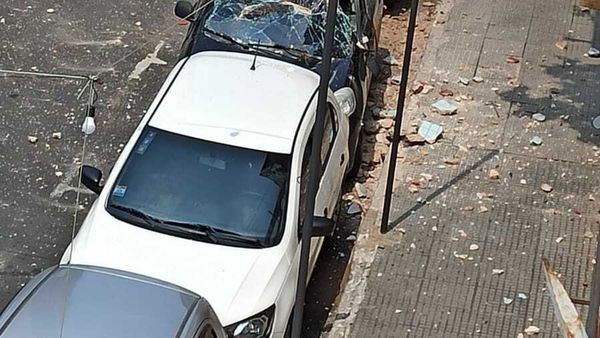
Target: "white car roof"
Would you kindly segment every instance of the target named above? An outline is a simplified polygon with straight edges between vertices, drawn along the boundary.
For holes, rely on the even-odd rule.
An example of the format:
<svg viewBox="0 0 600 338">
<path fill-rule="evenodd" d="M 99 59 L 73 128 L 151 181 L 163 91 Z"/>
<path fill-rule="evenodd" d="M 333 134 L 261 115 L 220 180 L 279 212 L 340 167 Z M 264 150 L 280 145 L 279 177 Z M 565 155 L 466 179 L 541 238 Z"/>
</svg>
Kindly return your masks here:
<svg viewBox="0 0 600 338">
<path fill-rule="evenodd" d="M 257 57 L 255 70 L 250 70 L 255 56 L 248 54 L 225 52 L 202 52 L 189 57 L 181 69 L 151 118 L 149 125 L 161 129 L 195 138 L 247 148 L 280 153 L 291 153 L 293 143 L 298 126 L 318 86 L 319 77 L 317 73 L 289 63 L 260 56 Z"/>
</svg>

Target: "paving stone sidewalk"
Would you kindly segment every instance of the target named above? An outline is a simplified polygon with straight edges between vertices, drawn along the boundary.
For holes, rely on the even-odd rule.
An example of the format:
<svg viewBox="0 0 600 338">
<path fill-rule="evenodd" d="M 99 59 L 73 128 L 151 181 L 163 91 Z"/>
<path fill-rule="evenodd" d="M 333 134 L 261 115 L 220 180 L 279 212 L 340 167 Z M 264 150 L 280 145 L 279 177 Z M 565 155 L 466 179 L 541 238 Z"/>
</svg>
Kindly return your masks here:
<svg viewBox="0 0 600 338">
<path fill-rule="evenodd" d="M 430 92 L 412 95 L 403 124 L 403 134 L 414 133 L 421 120 L 427 120 L 444 126 L 443 138 L 431 145 L 402 146 L 398 163 L 391 218 L 392 231 L 381 236 L 376 233 L 377 217 L 368 215 L 354 253 L 349 282 L 333 321 L 330 337 L 516 337 L 530 326 L 539 327 L 541 337 L 559 337 L 553 310 L 544 283 L 541 258 L 549 259 L 572 297 L 588 299 L 597 235 L 600 228 L 600 131 L 592 127 L 591 120 L 600 113 L 600 60 L 584 56 L 592 40 L 600 35 L 599 17 L 594 25 L 593 13 L 581 10 L 573 0 L 457 0 L 439 4 L 439 14 L 416 79 L 435 88 Z M 431 111 L 431 104 L 438 100 L 442 89 L 452 92 L 459 108 L 456 115 L 443 116 Z M 530 143 L 535 135 L 544 142 L 537 147 Z M 534 113 L 544 114 L 545 122 L 533 119 Z M 468 85 L 458 83 L 460 76 L 471 80 Z M 587 307 L 578 306 L 584 320 Z M 382 207 L 375 199 L 371 211 Z"/>
</svg>

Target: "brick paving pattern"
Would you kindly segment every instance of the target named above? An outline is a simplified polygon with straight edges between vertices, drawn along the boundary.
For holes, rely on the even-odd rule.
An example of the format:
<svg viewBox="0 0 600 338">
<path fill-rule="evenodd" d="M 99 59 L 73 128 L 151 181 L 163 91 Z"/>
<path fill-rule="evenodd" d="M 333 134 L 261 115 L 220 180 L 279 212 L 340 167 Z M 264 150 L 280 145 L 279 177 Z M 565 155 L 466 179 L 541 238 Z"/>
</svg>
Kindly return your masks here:
<svg viewBox="0 0 600 338">
<path fill-rule="evenodd" d="M 412 96 L 403 126 L 407 132 L 423 118 L 444 126 L 444 137 L 433 145 L 402 147 L 398 166 L 391 219 L 394 229 L 386 235 L 390 243 L 378 248 L 367 278 L 366 293 L 351 329 L 351 337 L 515 337 L 530 325 L 539 326 L 542 337 L 559 337 L 553 310 L 545 289 L 541 258 L 547 258 L 562 275 L 561 279 L 571 296 L 588 299 L 599 223 L 600 181 L 599 160 L 600 130 L 592 129 L 591 120 L 600 113 L 600 61 L 583 56 L 597 32 L 590 13 L 581 11 L 573 0 L 456 0 L 433 30 L 417 79 L 435 86 L 430 94 Z M 457 116 L 442 116 L 431 112 L 430 105 L 441 97 L 437 94 L 442 86 L 454 91 L 454 99 L 463 95 Z M 458 84 L 458 77 L 483 77 L 484 83 Z M 408 179 L 424 182 L 417 193 L 408 192 Z M 546 122 L 534 122 L 531 115 L 537 112 L 544 113 Z M 530 144 L 532 136 L 540 136 L 544 143 L 537 147 Z M 460 157 L 460 165 L 445 164 L 444 159 Z M 491 169 L 499 171 L 500 179 L 488 178 Z M 555 45 L 564 38 L 568 44 L 564 50 Z M 541 191 L 541 184 L 552 185 L 552 192 Z M 516 56 L 518 63 L 506 62 L 509 56 Z M 577 307 L 585 319 L 586 307 Z M 492 274 L 493 269 L 505 270 L 502 274 Z"/>
</svg>

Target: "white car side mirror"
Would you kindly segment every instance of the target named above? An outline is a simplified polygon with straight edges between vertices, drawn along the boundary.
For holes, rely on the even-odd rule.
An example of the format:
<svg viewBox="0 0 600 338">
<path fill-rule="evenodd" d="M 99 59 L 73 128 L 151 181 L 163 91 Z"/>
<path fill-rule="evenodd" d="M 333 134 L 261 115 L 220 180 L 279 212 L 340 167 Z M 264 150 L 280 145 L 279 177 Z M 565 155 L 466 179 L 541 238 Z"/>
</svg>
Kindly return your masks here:
<svg viewBox="0 0 600 338">
<path fill-rule="evenodd" d="M 354 112 L 356 108 L 356 98 L 353 90 L 347 86 L 336 91 L 334 95 L 339 104 L 340 107 L 344 115 L 351 116 Z"/>
</svg>

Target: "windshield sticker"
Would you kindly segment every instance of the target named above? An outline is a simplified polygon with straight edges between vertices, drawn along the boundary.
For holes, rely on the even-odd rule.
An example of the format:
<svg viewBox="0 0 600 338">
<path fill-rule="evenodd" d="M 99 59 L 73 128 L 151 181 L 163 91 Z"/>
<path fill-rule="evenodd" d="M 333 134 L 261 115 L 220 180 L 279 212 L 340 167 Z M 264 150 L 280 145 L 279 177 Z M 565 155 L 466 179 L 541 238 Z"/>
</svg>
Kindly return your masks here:
<svg viewBox="0 0 600 338">
<path fill-rule="evenodd" d="M 226 162 L 223 160 L 215 157 L 214 154 L 210 154 L 206 155 L 203 154 L 199 156 L 199 163 L 206 166 L 217 169 L 221 170 L 225 170 L 226 168 Z"/>
<path fill-rule="evenodd" d="M 143 155 L 149 146 L 156 135 L 156 131 L 149 131 L 137 148 L 136 151 L 137 154 Z"/>
<path fill-rule="evenodd" d="M 125 186 L 117 185 L 114 189 L 112 193 L 112 196 L 117 197 L 124 197 L 127 189 L 127 186 Z"/>
</svg>

